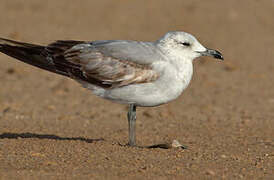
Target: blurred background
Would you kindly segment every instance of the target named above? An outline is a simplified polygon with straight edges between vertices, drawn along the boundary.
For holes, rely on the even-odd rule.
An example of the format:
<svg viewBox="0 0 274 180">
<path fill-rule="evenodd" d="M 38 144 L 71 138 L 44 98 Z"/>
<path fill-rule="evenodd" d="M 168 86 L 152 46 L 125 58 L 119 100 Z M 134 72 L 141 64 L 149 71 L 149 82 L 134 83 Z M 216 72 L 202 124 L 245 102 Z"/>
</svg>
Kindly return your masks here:
<svg viewBox="0 0 274 180">
<path fill-rule="evenodd" d="M 78 160 L 70 165 L 79 166 L 78 170 L 72 171 L 60 170 L 66 163 L 57 162 L 59 169 L 53 165 L 51 174 L 61 173 L 63 178 L 66 174 L 88 172 L 104 172 L 106 177 L 120 178 L 128 172 L 132 178 L 146 176 L 152 178 L 162 177 L 177 178 L 185 177 L 192 178 L 201 178 L 205 175 L 230 178 L 249 177 L 270 177 L 273 166 L 274 128 L 273 116 L 274 106 L 274 62 L 274 0 L 232 0 L 228 1 L 214 0 L 207 1 L 197 0 L 144 0 L 134 1 L 112 0 L 86 0 L 74 1 L 70 0 L 46 1 L 26 0 L 0 0 L 0 37 L 41 44 L 47 44 L 59 39 L 88 40 L 100 40 L 121 39 L 151 41 L 157 40 L 168 31 L 185 31 L 194 35 L 204 46 L 218 50 L 224 54 L 225 62 L 220 62 L 205 56 L 196 60 L 194 74 L 190 87 L 176 100 L 169 104 L 153 108 L 139 108 L 137 116 L 137 138 L 139 144 L 146 145 L 176 139 L 190 147 L 190 151 L 177 157 L 175 152 L 164 152 L 152 152 L 148 155 L 144 150 L 135 154 L 111 143 L 127 143 L 127 133 L 126 106 L 114 104 L 96 97 L 72 80 L 37 69 L 0 54 L 0 144 L 0 159 L 2 153 L 3 163 L 0 167 L 3 177 L 13 177 L 13 170 L 3 176 L 3 169 L 18 170 L 28 164 L 27 171 L 17 171 L 21 175 L 31 176 L 30 170 L 37 168 L 44 171 L 43 159 L 33 160 L 24 157 L 29 156 L 27 147 L 44 153 L 47 161 L 55 162 L 66 148 L 76 152 L 77 147 L 73 143 L 79 143 L 84 149 L 82 153 L 88 156 L 62 154 L 67 161 Z M 41 139 L 39 135 L 51 134 L 62 137 L 105 138 L 103 144 L 87 145 L 82 141 L 63 145 L 53 137 Z M 83 160 L 91 158 L 90 151 L 96 152 L 97 156 L 91 161 L 103 165 L 99 167 Z M 111 165 L 99 158 L 106 156 L 124 163 L 123 167 L 115 160 Z M 51 144 L 56 151 L 47 150 L 41 151 L 41 145 Z M 6 158 L 6 154 L 18 154 L 15 159 Z M 142 158 L 132 164 L 127 158 Z M 19 141 L 12 141 L 6 138 L 16 139 L 18 137 L 24 137 Z M 21 149 L 22 144 L 28 144 L 25 150 Z M 34 133 L 25 138 L 24 133 Z M 139 170 L 142 163 L 147 168 Z M 220 162 L 214 161 L 216 157 L 220 157 Z M 37 176 L 42 177 L 41 172 L 37 172 Z M 166 160 L 170 163 L 158 163 Z M 159 157 L 158 162 L 154 157 Z M 11 133 L 10 137 L 5 133 Z"/>
</svg>

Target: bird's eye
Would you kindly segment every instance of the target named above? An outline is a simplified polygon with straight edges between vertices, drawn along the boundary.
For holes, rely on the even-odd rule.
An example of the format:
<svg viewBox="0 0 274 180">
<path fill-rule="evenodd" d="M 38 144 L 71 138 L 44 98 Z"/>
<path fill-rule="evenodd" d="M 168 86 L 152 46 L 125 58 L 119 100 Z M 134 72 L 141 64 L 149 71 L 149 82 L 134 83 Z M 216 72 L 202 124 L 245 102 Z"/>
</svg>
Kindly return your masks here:
<svg viewBox="0 0 274 180">
<path fill-rule="evenodd" d="M 184 43 L 179 43 L 185 46 L 190 46 L 190 43 L 188 42 L 182 42 Z"/>
</svg>

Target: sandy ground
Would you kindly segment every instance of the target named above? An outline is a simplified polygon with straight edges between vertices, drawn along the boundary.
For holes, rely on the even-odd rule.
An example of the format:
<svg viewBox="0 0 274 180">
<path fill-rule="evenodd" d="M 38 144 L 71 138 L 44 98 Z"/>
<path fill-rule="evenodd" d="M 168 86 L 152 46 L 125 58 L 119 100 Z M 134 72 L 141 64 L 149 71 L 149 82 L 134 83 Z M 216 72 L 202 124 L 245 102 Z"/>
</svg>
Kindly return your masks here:
<svg viewBox="0 0 274 180">
<path fill-rule="evenodd" d="M 124 147 L 120 144 L 127 144 L 127 133 L 126 106 L 112 103 L 95 96 L 72 80 L 37 69 L 0 54 L 0 179 L 150 179 L 274 179 L 274 73 L 274 0 L 232 0 L 228 1 L 178 0 L 169 1 L 163 0 L 144 0 L 134 1 L 112 0 L 87 0 L 75 1 L 69 0 L 47 1 L 27 0 L 0 0 L 0 36 L 17 40 L 45 44 L 58 39 L 92 40 L 105 39 L 125 39 L 154 41 L 168 31 L 178 30 L 191 32 L 206 46 L 220 50 L 224 54 L 225 62 L 221 62 L 208 58 L 199 58 L 195 63 L 195 72 L 190 86 L 179 98 L 171 103 L 153 108 L 138 108 L 137 119 L 137 143 L 142 146 L 166 142 L 176 139 L 189 147 L 185 150 L 179 149 L 153 149 Z"/>
</svg>

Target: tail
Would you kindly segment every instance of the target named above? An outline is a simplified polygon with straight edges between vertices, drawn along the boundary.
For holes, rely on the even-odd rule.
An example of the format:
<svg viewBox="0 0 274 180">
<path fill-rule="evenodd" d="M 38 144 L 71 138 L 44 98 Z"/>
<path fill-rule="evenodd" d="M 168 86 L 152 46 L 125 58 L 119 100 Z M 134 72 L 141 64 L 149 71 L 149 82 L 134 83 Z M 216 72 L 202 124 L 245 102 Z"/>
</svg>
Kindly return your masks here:
<svg viewBox="0 0 274 180">
<path fill-rule="evenodd" d="M 66 76 L 70 77 L 75 76 L 82 76 L 82 73 L 80 71 L 80 67 L 65 60 L 63 53 L 68 49 L 75 45 L 84 42 L 80 41 L 58 41 L 47 46 L 44 46 L 26 43 L 19 42 L 7 39 L 0 38 L 0 52 L 17 59 L 26 63 L 48 71 Z"/>
</svg>

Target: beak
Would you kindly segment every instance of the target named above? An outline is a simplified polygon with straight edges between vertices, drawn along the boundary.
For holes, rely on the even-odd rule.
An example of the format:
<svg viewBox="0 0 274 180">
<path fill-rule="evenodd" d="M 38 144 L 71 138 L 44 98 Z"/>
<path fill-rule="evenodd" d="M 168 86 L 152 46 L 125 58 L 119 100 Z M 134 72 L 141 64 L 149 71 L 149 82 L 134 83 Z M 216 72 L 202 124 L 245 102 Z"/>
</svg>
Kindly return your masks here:
<svg viewBox="0 0 274 180">
<path fill-rule="evenodd" d="M 199 53 L 203 56 L 209 56 L 213 57 L 217 59 L 224 60 L 223 56 L 222 55 L 219 51 L 211 49 L 206 49 L 206 51 L 198 52 Z"/>
</svg>

